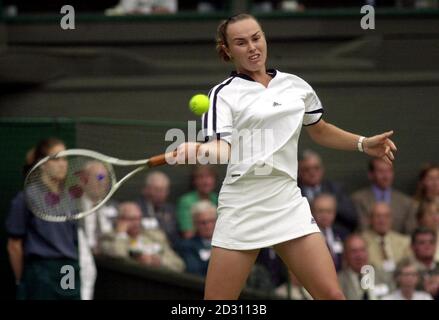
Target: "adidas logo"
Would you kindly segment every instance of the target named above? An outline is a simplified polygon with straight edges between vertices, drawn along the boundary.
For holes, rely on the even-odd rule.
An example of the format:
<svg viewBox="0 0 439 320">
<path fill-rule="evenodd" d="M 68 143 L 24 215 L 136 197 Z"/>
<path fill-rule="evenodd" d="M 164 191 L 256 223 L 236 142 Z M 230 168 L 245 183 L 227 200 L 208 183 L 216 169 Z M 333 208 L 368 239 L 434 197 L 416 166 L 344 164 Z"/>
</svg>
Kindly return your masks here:
<svg viewBox="0 0 439 320">
<path fill-rule="evenodd" d="M 273 102 L 273 107 L 276 107 L 281 105 L 281 103 Z"/>
<path fill-rule="evenodd" d="M 316 224 L 316 221 L 313 216 L 311 219 L 311 224 Z"/>
</svg>

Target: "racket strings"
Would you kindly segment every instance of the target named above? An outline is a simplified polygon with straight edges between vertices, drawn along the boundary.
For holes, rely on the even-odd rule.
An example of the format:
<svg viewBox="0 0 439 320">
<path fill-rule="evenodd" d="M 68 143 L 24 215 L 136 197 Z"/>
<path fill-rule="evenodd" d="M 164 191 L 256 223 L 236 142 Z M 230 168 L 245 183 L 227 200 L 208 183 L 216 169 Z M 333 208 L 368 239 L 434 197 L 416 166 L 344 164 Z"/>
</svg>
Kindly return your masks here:
<svg viewBox="0 0 439 320">
<path fill-rule="evenodd" d="M 86 156 L 69 156 L 64 158 L 52 159 L 47 161 L 29 174 L 26 179 L 24 191 L 28 206 L 38 217 L 51 221 L 63 221 L 71 219 L 76 219 L 78 215 L 92 209 L 97 206 L 106 198 L 115 182 L 115 177 L 113 169 L 111 165 L 102 161 Z"/>
</svg>

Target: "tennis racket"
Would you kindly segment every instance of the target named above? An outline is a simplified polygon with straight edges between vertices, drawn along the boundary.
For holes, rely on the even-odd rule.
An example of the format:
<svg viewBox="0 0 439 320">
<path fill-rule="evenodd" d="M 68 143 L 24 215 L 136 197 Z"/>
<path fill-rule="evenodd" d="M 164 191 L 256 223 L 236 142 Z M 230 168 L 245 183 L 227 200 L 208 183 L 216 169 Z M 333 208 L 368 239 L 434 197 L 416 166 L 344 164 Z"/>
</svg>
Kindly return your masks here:
<svg viewBox="0 0 439 320">
<path fill-rule="evenodd" d="M 148 159 L 134 161 L 122 160 L 104 155 L 94 151 L 83 149 L 69 149 L 44 158 L 37 163 L 26 176 L 24 184 L 24 195 L 29 209 L 38 217 L 44 220 L 54 222 L 61 222 L 80 219 L 94 212 L 105 204 L 122 184 L 138 172 L 154 167 L 166 164 L 168 160 L 172 161 L 176 155 L 176 151 L 155 156 Z M 115 166 L 130 167 L 137 167 L 118 180 L 115 173 Z"/>
</svg>

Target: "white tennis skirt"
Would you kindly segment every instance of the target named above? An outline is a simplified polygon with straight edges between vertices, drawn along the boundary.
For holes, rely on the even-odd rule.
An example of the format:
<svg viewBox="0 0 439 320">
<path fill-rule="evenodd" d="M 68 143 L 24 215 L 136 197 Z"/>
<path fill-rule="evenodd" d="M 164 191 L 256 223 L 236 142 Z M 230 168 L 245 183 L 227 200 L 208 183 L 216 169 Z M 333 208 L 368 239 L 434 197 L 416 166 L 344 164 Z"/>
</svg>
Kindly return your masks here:
<svg viewBox="0 0 439 320">
<path fill-rule="evenodd" d="M 223 248 L 238 250 L 248 250 L 267 247 L 306 235 L 320 231 L 311 213 L 310 207 L 306 198 L 302 196 L 296 182 L 290 177 L 282 173 L 273 172 L 270 176 L 247 175 L 231 184 L 223 184 L 218 198 L 218 216 L 212 240 L 212 245 Z"/>
</svg>

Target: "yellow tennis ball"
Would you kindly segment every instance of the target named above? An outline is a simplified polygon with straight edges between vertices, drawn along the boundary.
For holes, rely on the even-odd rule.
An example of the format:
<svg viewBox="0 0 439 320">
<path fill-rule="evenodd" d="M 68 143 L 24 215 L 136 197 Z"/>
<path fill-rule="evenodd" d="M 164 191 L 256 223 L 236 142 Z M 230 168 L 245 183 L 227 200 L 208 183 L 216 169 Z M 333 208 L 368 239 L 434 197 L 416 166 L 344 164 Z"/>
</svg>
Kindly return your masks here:
<svg viewBox="0 0 439 320">
<path fill-rule="evenodd" d="M 189 107 L 192 112 L 198 116 L 200 116 L 209 110 L 209 98 L 207 95 L 201 94 L 197 94 L 192 97 L 189 102 Z"/>
</svg>

